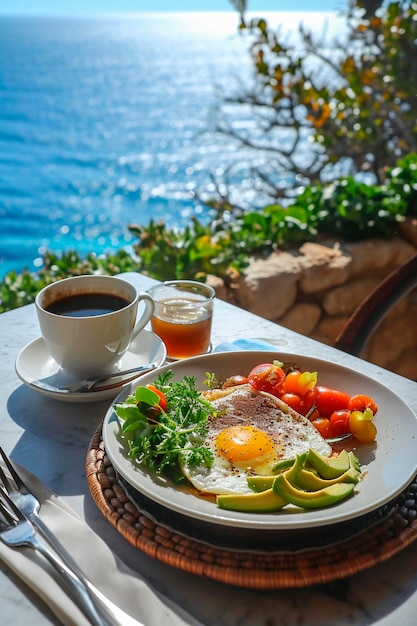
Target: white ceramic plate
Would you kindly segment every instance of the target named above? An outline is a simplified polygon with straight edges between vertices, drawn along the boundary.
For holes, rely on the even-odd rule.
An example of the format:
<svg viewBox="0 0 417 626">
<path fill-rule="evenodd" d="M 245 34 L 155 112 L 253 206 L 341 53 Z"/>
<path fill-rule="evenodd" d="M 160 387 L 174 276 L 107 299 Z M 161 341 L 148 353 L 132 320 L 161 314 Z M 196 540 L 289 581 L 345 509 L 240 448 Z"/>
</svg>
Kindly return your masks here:
<svg viewBox="0 0 417 626">
<path fill-rule="evenodd" d="M 110 389 L 99 389 L 89 392 L 66 392 L 53 389 L 55 387 L 62 387 L 73 384 L 77 381 L 62 370 L 48 352 L 43 338 L 39 338 L 26 345 L 20 352 L 15 363 L 16 373 L 23 382 L 35 390 L 49 397 L 68 402 L 95 402 L 113 398 L 120 393 L 120 389 L 129 385 L 122 380 L 130 379 L 129 374 L 122 378 L 113 378 L 99 384 L 104 387 L 108 384 L 118 383 L 118 386 Z M 156 335 L 149 331 L 143 329 L 132 343 L 129 349 L 122 358 L 119 366 L 119 370 L 125 370 L 152 362 L 162 365 L 166 359 L 166 349 L 164 344 Z"/>
<path fill-rule="evenodd" d="M 260 363 L 276 359 L 297 364 L 303 370 L 318 372 L 319 384 L 342 390 L 352 395 L 362 393 L 373 397 L 379 408 L 375 421 L 378 431 L 376 445 L 358 445 L 354 450 L 362 464 L 366 466 L 366 476 L 352 497 L 334 506 L 317 510 L 286 509 L 272 514 L 230 512 L 219 509 L 213 504 L 183 491 L 161 478 L 135 465 L 129 460 L 117 437 L 118 431 L 117 419 L 112 407 L 107 411 L 103 427 L 103 438 L 107 454 L 116 470 L 135 489 L 156 503 L 183 515 L 210 523 L 249 529 L 281 530 L 310 528 L 344 522 L 373 511 L 390 501 L 408 485 L 417 473 L 417 418 L 414 412 L 393 392 L 374 380 L 346 367 L 314 358 L 278 352 L 248 351 L 240 352 L 215 353 L 192 358 L 164 366 L 158 373 L 171 368 L 175 373 L 175 380 L 180 380 L 185 375 L 196 377 L 198 386 L 202 386 L 206 372 L 215 373 L 220 380 L 234 374 L 247 375 L 252 367 Z M 120 394 L 114 402 L 121 402 L 136 386 L 154 382 L 156 373 L 148 373 Z"/>
</svg>

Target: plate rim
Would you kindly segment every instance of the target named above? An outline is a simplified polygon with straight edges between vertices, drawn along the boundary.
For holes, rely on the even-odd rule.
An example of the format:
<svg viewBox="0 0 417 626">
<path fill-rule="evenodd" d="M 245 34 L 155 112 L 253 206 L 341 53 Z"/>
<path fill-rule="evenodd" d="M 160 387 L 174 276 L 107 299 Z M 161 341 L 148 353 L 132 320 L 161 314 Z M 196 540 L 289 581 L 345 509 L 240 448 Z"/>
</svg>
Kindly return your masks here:
<svg viewBox="0 0 417 626">
<path fill-rule="evenodd" d="M 373 502 L 359 504 L 358 497 L 362 490 L 362 483 L 354 496 L 357 500 L 357 504 L 353 511 L 345 511 L 346 503 L 340 503 L 332 507 L 294 514 L 249 514 L 222 510 L 212 503 L 203 504 L 211 504 L 213 512 L 209 513 L 182 504 L 183 496 L 179 504 L 170 500 L 167 493 L 158 493 L 164 487 L 159 484 L 152 484 L 156 491 L 143 489 L 143 485 L 132 479 L 132 475 L 138 475 L 138 469 L 114 447 L 121 445 L 116 436 L 117 418 L 114 411 L 114 405 L 122 400 L 141 383 L 140 379 L 123 390 L 114 400 L 108 409 L 103 421 L 102 434 L 105 448 L 111 462 L 117 470 L 131 486 L 159 504 L 179 513 L 214 524 L 256 529 L 297 530 L 329 525 L 349 520 L 371 512 L 386 504 L 397 496 L 413 479 L 417 473 L 417 461 L 408 469 L 399 483 Z M 338 373 L 350 374 L 377 387 L 382 392 L 387 393 L 391 401 L 399 402 L 408 413 L 407 419 L 413 424 L 416 453 L 415 457 L 417 460 L 417 413 L 394 392 L 380 382 L 345 365 L 307 355 L 277 351 L 242 350 L 244 351 L 216 352 L 165 365 L 157 372 L 146 374 L 146 377 L 158 375 L 162 371 L 172 368 L 180 370 L 184 367 L 198 365 L 203 360 L 212 360 L 224 357 L 239 359 L 251 357 L 265 361 L 272 357 L 289 361 L 304 360 L 325 366 L 335 368 Z M 185 494 L 195 502 L 199 499 L 191 494 Z M 174 488 L 174 492 L 180 493 L 179 489 Z"/>
</svg>

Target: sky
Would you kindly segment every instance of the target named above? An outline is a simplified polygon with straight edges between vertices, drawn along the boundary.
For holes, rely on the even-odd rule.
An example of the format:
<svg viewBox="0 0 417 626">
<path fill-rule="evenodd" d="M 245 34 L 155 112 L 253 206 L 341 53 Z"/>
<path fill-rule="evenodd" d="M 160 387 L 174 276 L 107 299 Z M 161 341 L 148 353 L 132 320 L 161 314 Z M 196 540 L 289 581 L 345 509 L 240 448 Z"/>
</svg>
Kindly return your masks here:
<svg viewBox="0 0 417 626">
<path fill-rule="evenodd" d="M 43 15 L 97 13 L 113 13 L 147 11 L 235 11 L 230 0 L 95 0 L 0 0 L 0 14 L 23 15 L 29 15 L 34 14 Z M 344 3 L 342 0 L 248 0 L 248 10 L 257 12 L 272 11 L 338 11 Z"/>
</svg>

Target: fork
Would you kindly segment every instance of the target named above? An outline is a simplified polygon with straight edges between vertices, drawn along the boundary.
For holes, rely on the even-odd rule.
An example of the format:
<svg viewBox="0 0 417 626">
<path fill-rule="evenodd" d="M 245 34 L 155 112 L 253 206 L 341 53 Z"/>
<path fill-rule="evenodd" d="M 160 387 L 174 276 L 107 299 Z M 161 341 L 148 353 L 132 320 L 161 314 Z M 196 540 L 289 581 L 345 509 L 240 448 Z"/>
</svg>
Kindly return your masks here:
<svg viewBox="0 0 417 626">
<path fill-rule="evenodd" d="M 3 518 L 0 522 L 0 540 L 6 545 L 11 548 L 29 547 L 37 551 L 43 555 L 60 575 L 61 579 L 69 594 L 74 600 L 93 626 L 102 626 L 106 624 L 110 626 L 111 622 L 104 621 L 96 610 L 84 586 L 72 570 L 65 565 L 47 545 L 42 543 L 37 540 L 34 527 L 19 511 L 7 494 L 8 493 L 0 486 L 0 512 Z"/>
<path fill-rule="evenodd" d="M 50 562 L 62 577 L 68 591 L 94 626 L 144 626 L 114 604 L 99 591 L 83 573 L 70 555 L 42 519 L 39 514 L 40 502 L 30 490 L 17 472 L 1 447 L 0 454 L 17 488 L 16 490 L 0 465 L 0 478 L 3 484 L 0 484 L 0 510 L 9 526 L 0 532 L 0 538 L 3 542 L 12 547 L 26 545 L 40 551 Z M 49 549 L 47 545 L 38 541 L 35 534 L 35 527 L 43 535 L 55 552 Z M 23 540 L 27 543 L 16 543 Z"/>
</svg>

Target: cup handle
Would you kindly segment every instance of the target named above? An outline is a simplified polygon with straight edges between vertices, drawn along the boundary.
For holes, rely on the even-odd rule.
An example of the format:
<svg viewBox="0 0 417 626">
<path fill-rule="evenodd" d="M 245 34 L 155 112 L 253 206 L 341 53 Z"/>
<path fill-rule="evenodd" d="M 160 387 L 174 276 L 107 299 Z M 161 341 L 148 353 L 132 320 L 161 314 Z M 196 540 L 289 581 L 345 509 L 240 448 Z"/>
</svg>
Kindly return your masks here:
<svg viewBox="0 0 417 626">
<path fill-rule="evenodd" d="M 145 309 L 141 316 L 137 321 L 134 328 L 132 338 L 136 337 L 139 332 L 143 330 L 143 329 L 150 320 L 155 308 L 154 301 L 150 295 L 145 293 L 139 295 L 138 300 L 138 306 L 141 301 L 143 301 L 145 305 Z"/>
</svg>

